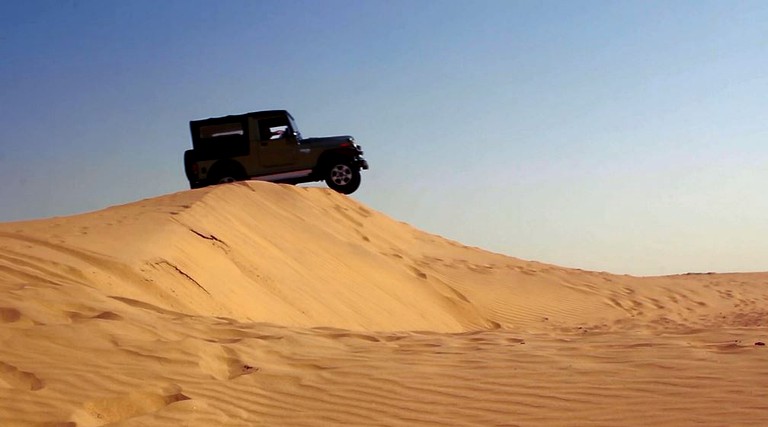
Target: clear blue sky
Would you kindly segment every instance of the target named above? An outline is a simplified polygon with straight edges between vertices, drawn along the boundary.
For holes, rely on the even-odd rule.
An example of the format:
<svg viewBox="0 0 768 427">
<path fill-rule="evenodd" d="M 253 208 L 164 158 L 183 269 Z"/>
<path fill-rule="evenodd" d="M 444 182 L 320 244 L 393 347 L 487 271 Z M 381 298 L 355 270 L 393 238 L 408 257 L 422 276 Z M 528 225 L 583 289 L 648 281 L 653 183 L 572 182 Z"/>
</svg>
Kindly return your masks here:
<svg viewBox="0 0 768 427">
<path fill-rule="evenodd" d="M 768 271 L 768 1 L 197 1 L 6 1 L 0 7 L 0 221 L 67 215 L 186 189 L 181 153 L 189 147 L 188 120 L 264 109 L 285 108 L 293 112 L 305 136 L 353 134 L 363 146 L 371 165 L 355 198 L 397 219 L 462 242 L 515 256 L 572 267 L 642 275 L 706 271 Z"/>
</svg>

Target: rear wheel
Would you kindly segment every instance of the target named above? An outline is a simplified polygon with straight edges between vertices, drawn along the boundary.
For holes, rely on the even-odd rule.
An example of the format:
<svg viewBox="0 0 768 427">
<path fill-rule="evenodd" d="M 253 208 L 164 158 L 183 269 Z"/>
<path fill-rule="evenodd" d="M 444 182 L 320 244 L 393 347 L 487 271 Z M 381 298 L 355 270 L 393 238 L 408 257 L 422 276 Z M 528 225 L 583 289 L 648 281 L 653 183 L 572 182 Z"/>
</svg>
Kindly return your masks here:
<svg viewBox="0 0 768 427">
<path fill-rule="evenodd" d="M 227 162 L 225 163 L 217 163 L 212 169 L 208 180 L 210 184 L 223 184 L 230 183 L 247 179 L 247 176 L 242 166 L 234 162 Z"/>
<path fill-rule="evenodd" d="M 225 176 L 219 178 L 216 183 L 219 184 L 223 184 L 235 182 L 238 180 L 233 176 Z"/>
<path fill-rule="evenodd" d="M 325 181 L 330 188 L 342 194 L 351 194 L 359 188 L 361 181 L 361 177 L 359 169 L 345 162 L 335 162 L 327 171 Z"/>
</svg>

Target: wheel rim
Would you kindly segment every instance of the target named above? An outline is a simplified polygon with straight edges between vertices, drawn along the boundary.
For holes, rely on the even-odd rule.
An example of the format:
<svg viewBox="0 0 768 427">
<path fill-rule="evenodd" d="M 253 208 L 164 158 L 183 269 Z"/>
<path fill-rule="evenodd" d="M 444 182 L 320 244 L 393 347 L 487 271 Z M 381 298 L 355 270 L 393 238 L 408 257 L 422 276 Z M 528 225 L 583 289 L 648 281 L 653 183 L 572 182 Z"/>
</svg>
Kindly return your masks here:
<svg viewBox="0 0 768 427">
<path fill-rule="evenodd" d="M 220 179 L 218 183 L 220 184 L 231 183 L 235 182 L 236 180 L 232 177 L 224 177 Z"/>
<path fill-rule="evenodd" d="M 333 167 L 330 172 L 330 177 L 332 182 L 337 185 L 342 186 L 348 185 L 352 181 L 353 175 L 352 169 L 348 166 L 344 164 L 340 164 Z"/>
</svg>

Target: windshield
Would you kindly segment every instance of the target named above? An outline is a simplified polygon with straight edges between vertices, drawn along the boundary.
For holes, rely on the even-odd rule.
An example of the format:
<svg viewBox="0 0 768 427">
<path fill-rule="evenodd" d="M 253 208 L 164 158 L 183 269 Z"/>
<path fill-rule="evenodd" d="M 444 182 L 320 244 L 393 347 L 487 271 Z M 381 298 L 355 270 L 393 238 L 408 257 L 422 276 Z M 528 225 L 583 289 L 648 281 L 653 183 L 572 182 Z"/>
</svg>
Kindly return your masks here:
<svg viewBox="0 0 768 427">
<path fill-rule="evenodd" d="M 289 114 L 288 113 L 289 123 L 290 121 L 290 126 L 292 129 L 296 134 L 296 136 L 297 140 L 301 140 L 302 138 L 300 131 L 293 117 Z"/>
</svg>

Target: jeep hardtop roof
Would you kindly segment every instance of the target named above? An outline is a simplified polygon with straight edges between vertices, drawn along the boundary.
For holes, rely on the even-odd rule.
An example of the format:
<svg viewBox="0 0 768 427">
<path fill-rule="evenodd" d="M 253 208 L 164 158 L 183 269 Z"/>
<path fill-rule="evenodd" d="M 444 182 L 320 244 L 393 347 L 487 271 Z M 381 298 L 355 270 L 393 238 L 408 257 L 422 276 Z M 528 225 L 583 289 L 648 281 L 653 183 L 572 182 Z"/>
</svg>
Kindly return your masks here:
<svg viewBox="0 0 768 427">
<path fill-rule="evenodd" d="M 293 120 L 294 120 L 290 113 L 286 110 L 265 110 L 263 111 L 257 111 L 240 114 L 209 118 L 190 121 L 190 125 L 196 125 L 228 122 L 240 120 L 246 117 L 253 117 L 257 119 L 262 118 L 285 115 L 289 116 Z"/>
</svg>

